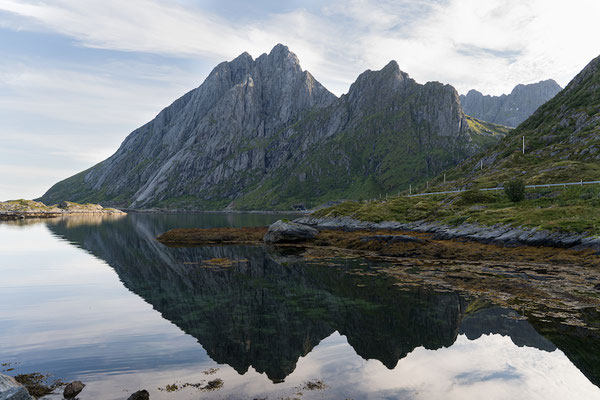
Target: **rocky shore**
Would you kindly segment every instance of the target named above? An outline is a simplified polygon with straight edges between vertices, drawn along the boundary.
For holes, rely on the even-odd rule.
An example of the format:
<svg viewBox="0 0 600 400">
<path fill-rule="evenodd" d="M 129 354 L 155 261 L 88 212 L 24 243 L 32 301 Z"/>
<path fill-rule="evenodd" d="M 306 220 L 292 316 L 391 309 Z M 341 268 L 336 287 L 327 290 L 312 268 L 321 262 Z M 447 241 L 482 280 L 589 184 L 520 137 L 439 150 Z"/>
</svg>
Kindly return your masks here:
<svg viewBox="0 0 600 400">
<path fill-rule="evenodd" d="M 552 247 L 579 250 L 589 249 L 600 253 L 600 237 L 574 233 L 568 233 L 552 232 L 535 228 L 510 227 L 501 225 L 485 226 L 474 224 L 464 224 L 457 226 L 451 226 L 433 222 L 422 221 L 403 223 L 391 221 L 375 222 L 357 220 L 349 217 L 336 217 L 318 218 L 309 215 L 296 219 L 295 222 L 313 227 L 319 230 L 379 230 L 408 231 L 433 234 L 433 238 L 438 240 L 459 239 L 473 241 L 486 244 L 492 244 L 506 246 L 533 246 Z"/>
<path fill-rule="evenodd" d="M 14 220 L 34 218 L 52 218 L 73 215 L 125 215 L 125 212 L 112 208 L 105 208 L 97 204 L 81 204 L 65 201 L 55 205 L 48 206 L 40 202 L 29 200 L 14 200 L 12 201 L 0 202 L 0 220 Z"/>
</svg>

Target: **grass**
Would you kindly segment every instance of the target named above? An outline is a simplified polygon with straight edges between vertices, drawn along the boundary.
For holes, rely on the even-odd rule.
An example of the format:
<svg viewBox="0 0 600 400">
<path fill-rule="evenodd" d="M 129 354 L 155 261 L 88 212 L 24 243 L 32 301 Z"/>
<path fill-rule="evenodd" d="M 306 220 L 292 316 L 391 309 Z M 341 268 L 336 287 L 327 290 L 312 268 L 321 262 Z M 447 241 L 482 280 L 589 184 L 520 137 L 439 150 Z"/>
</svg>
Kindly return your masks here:
<svg viewBox="0 0 600 400">
<path fill-rule="evenodd" d="M 313 214 L 318 217 L 326 217 L 349 216 L 357 219 L 377 222 L 386 221 L 411 222 L 423 220 L 434 221 L 451 225 L 459 225 L 465 223 L 474 223 L 489 226 L 499 224 L 510 226 L 532 227 L 552 231 L 600 234 L 600 187 L 583 186 L 554 189 L 526 189 L 526 199 L 517 203 L 511 202 L 503 192 L 487 193 L 469 191 L 450 195 L 437 195 L 418 197 L 396 197 L 386 201 L 364 202 L 347 202 L 317 211 Z"/>
</svg>

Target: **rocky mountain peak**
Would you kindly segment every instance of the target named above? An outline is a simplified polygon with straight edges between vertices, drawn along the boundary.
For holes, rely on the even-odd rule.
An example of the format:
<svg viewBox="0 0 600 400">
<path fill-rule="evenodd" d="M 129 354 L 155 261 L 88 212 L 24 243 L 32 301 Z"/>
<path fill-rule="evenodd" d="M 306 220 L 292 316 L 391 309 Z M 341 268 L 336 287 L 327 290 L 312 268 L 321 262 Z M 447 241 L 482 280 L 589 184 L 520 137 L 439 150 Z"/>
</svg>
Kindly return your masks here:
<svg viewBox="0 0 600 400">
<path fill-rule="evenodd" d="M 475 150 L 454 88 L 439 83 L 417 84 L 393 60 L 380 70 L 363 72 L 351 87 L 347 95 L 337 98 L 301 67 L 297 56 L 284 45 L 279 44 L 254 60 L 248 52 L 218 65 L 201 85 L 167 107 L 152 121 L 131 133 L 113 156 L 95 166 L 53 186 L 42 199 L 52 204 L 62 200 L 92 201 L 137 208 L 153 207 L 215 209 L 223 207 L 264 209 L 286 207 L 291 204 L 331 200 L 332 194 L 358 193 L 364 190 L 370 195 L 403 187 L 410 182 L 430 176 L 462 160 Z"/>
<path fill-rule="evenodd" d="M 397 94 L 400 89 L 415 83 L 407 74 L 401 71 L 396 61 L 392 60 L 384 67 L 380 70 L 367 70 L 359 75 L 356 81 L 351 85 L 347 95 L 347 98 L 350 103 L 357 103 L 366 104 L 375 102 L 378 103 L 378 99 L 388 98 Z"/>
<path fill-rule="evenodd" d="M 511 127 L 515 127 L 526 119 L 540 106 L 560 92 L 561 88 L 554 80 L 549 79 L 532 84 L 519 84 L 514 87 L 510 94 L 506 95 L 496 96 L 484 95 L 478 91 L 470 89 L 467 95 L 461 95 L 460 98 L 465 113 L 481 120 Z"/>
<path fill-rule="evenodd" d="M 297 74 L 302 72 L 299 59 L 293 52 L 291 52 L 287 46 L 278 43 L 268 54 L 264 53 L 256 59 L 257 64 L 272 70 L 277 69 L 285 71 L 288 71 L 293 74 Z"/>
</svg>

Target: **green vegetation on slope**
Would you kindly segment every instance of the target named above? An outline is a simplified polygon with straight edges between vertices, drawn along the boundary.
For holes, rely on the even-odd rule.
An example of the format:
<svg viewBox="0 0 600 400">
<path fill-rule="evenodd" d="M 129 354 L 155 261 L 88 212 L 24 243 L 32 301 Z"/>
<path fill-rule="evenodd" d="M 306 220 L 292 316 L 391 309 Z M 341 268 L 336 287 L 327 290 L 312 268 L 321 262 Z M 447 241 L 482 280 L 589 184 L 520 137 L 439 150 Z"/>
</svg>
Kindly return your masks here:
<svg viewBox="0 0 600 400">
<path fill-rule="evenodd" d="M 562 91 L 552 99 L 543 105 L 529 118 L 513 131 L 509 133 L 496 145 L 454 168 L 446 172 L 446 184 L 442 175 L 431 181 L 438 190 L 446 190 L 451 188 L 470 187 L 477 188 L 498 186 L 509 180 L 520 177 L 527 184 L 540 184 L 600 180 L 600 56 L 594 60 Z M 525 140 L 525 154 L 523 154 L 523 136 Z"/>
<path fill-rule="evenodd" d="M 303 204 L 309 208 L 332 200 L 347 199 L 359 200 L 378 197 L 382 194 L 402 191 L 411 184 L 415 186 L 432 178 L 445 169 L 457 164 L 475 149 L 485 149 L 497 143 L 511 128 L 488 123 L 467 116 L 468 128 L 467 135 L 463 138 L 444 137 L 417 123 L 409 113 L 401 111 L 394 114 L 374 114 L 366 118 L 356 128 L 345 131 L 316 146 L 306 159 L 283 169 L 261 184 L 249 189 L 247 195 L 235 200 L 235 208 L 244 210 L 263 209 L 275 209 L 286 210 L 295 204 Z"/>
<path fill-rule="evenodd" d="M 526 191 L 526 200 L 516 203 L 511 202 L 502 191 L 494 192 L 466 191 L 458 194 L 411 197 L 395 197 L 386 201 L 364 202 L 347 202 L 331 207 L 319 210 L 313 214 L 317 217 L 326 217 L 349 216 L 356 219 L 376 222 L 387 221 L 410 222 L 425 220 L 434 221 L 451 225 L 459 225 L 465 223 L 475 223 L 488 226 L 499 224 L 510 226 L 533 227 L 553 231 L 576 232 L 586 232 L 590 234 L 600 234 L 600 213 L 593 210 L 600 210 L 600 186 L 591 186 L 571 187 L 556 189 L 539 189 Z"/>
</svg>

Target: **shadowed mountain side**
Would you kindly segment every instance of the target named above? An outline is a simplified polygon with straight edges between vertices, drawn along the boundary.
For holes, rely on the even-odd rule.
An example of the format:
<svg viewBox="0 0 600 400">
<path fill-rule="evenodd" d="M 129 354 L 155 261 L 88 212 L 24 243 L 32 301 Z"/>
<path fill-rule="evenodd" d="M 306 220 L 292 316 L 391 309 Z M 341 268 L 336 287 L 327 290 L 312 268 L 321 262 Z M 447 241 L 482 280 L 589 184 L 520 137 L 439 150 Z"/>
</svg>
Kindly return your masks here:
<svg viewBox="0 0 600 400">
<path fill-rule="evenodd" d="M 460 96 L 461 103 L 466 114 L 488 122 L 512 127 L 516 127 L 522 122 L 535 112 L 536 109 L 556 95 L 562 89 L 554 80 L 550 79 L 536 83 L 524 85 L 520 84 L 515 87 L 510 94 L 506 95 L 496 96 L 485 95 L 475 90 L 471 90 L 465 95 Z"/>
<path fill-rule="evenodd" d="M 374 265 L 360 266 L 361 260 L 338 261 L 335 265 L 302 262 L 295 256 L 264 248 L 235 246 L 175 249 L 165 247 L 155 240 L 155 230 L 148 216 L 131 215 L 125 219 L 96 226 L 79 225 L 69 228 L 63 220 L 48 226 L 52 232 L 104 260 L 115 270 L 126 287 L 143 298 L 166 318 L 197 339 L 214 361 L 230 365 L 242 375 L 251 366 L 275 382 L 281 381 L 294 371 L 298 358 L 307 354 L 323 339 L 337 331 L 346 336 L 349 343 L 363 359 L 378 359 L 388 368 L 394 368 L 397 362 L 417 347 L 436 349 L 453 344 L 461 328 L 461 323 L 468 303 L 455 293 L 441 293 L 422 288 L 400 289 L 391 280 L 362 274 L 348 274 L 348 269 L 359 269 L 367 273 Z M 533 329 L 517 327 L 519 342 L 546 349 L 550 348 Z M 475 336 L 495 330 L 482 324 L 482 328 L 471 328 L 470 332 Z M 512 335 L 514 328 L 509 327 L 500 333 Z M 528 323 L 520 320 L 516 325 Z"/>
</svg>

